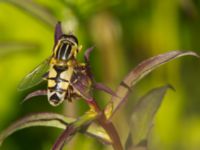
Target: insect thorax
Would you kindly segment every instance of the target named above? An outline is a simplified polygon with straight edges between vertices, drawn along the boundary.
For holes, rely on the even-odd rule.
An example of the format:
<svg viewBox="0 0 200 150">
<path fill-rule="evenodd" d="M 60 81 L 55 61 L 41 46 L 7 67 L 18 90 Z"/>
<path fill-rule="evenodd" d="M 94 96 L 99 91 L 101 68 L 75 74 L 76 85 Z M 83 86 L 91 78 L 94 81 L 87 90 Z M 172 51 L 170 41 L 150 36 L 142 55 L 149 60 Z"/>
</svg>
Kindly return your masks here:
<svg viewBox="0 0 200 150">
<path fill-rule="evenodd" d="M 75 59 L 77 52 L 78 54 L 78 42 L 76 38 L 76 37 L 68 35 L 63 35 L 55 47 L 53 56 L 55 59 L 62 60 L 66 61 L 72 58 L 73 56 Z"/>
</svg>

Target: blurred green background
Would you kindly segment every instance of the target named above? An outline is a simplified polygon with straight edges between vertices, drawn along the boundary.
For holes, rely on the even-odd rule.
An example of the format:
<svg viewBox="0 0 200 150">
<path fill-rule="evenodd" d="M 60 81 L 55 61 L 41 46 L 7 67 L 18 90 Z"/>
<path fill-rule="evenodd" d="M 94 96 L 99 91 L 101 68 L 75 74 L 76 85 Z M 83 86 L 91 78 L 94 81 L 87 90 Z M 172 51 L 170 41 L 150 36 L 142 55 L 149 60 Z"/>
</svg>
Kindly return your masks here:
<svg viewBox="0 0 200 150">
<path fill-rule="evenodd" d="M 35 112 L 48 111 L 62 113 L 72 116 L 81 114 L 89 108 L 81 101 L 74 102 L 75 105 L 67 103 L 56 108 L 50 106 L 45 97 L 39 97 L 23 104 L 19 104 L 27 94 L 35 89 L 45 88 L 45 84 L 23 92 L 17 91 L 17 86 L 23 77 L 52 53 L 54 28 L 57 20 L 62 21 L 63 30 L 67 33 L 71 31 L 79 38 L 79 43 L 83 44 L 83 50 L 79 56 L 79 60 L 83 60 L 84 49 L 95 45 L 95 49 L 91 55 L 91 62 L 92 70 L 97 81 L 102 82 L 114 89 L 128 72 L 141 61 L 152 56 L 172 50 L 193 50 L 200 54 L 200 42 L 199 38 L 200 28 L 200 1 L 196 0 L 109 0 L 79 0 L 75 1 L 71 0 L 0 0 L 0 111 L 0 132 L 14 121 L 27 114 Z M 166 96 L 162 105 L 156 117 L 154 127 L 152 131 L 152 139 L 150 145 L 152 150 L 200 150 L 200 74 L 200 61 L 192 57 L 185 57 L 167 64 L 156 70 L 138 84 L 131 95 L 128 104 L 125 108 L 130 110 L 139 97 L 152 88 L 169 83 L 175 87 L 176 92 L 169 91 Z M 50 148 L 61 131 L 57 129 L 38 127 L 23 130 L 16 133 L 9 137 L 0 149 L 3 150 L 46 150 Z M 71 149 L 76 150 L 80 149 L 85 150 L 93 149 L 98 150 L 111 148 L 103 145 L 97 141 L 88 137 L 81 135 L 77 135 L 65 149 Z M 115 123 L 123 142 L 127 134 L 125 130 L 128 125 L 121 113 L 116 113 Z M 95 92 L 95 96 L 102 108 L 111 97 L 101 92 Z"/>
</svg>

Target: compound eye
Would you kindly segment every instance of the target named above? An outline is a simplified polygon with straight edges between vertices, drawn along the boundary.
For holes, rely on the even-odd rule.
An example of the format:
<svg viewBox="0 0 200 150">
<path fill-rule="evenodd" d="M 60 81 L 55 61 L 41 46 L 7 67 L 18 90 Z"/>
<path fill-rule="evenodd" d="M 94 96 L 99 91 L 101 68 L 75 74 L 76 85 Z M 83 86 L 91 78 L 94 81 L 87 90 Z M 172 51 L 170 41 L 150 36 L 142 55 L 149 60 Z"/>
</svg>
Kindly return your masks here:
<svg viewBox="0 0 200 150">
<path fill-rule="evenodd" d="M 78 45 L 78 40 L 75 36 L 71 35 L 69 36 L 72 41 Z"/>
<path fill-rule="evenodd" d="M 74 35 L 70 34 L 69 35 L 63 34 L 60 39 L 62 38 L 72 42 L 73 43 L 77 44 L 78 46 L 78 40 Z"/>
</svg>

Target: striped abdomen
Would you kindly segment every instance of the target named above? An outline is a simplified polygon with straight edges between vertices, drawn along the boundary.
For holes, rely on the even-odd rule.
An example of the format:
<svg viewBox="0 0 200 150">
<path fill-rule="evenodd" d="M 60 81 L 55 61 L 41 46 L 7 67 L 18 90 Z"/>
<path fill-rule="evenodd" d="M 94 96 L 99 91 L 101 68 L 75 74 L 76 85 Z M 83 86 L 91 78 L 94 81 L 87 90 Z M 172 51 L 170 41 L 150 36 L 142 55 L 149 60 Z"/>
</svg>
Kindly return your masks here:
<svg viewBox="0 0 200 150">
<path fill-rule="evenodd" d="M 50 68 L 48 78 L 48 90 L 47 94 L 48 96 L 48 100 L 51 105 L 56 106 L 63 102 L 65 100 L 67 91 L 69 87 L 69 82 L 72 76 L 73 72 L 73 67 L 63 66 L 51 65 Z"/>
</svg>

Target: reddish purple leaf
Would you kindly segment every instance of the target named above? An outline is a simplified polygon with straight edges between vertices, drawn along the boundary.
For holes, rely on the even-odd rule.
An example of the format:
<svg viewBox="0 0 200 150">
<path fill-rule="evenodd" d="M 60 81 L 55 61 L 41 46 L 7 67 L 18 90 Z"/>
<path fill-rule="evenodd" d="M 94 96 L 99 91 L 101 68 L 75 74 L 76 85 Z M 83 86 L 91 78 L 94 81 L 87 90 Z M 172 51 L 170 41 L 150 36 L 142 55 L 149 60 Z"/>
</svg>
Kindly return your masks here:
<svg viewBox="0 0 200 150">
<path fill-rule="evenodd" d="M 76 121 L 76 118 L 72 118 L 64 116 L 59 114 L 46 112 L 41 112 L 43 113 L 38 113 L 29 115 L 20 119 L 12 124 L 7 128 L 0 133 L 0 146 L 1 146 L 4 140 L 9 136 L 15 132 L 26 128 L 40 126 L 53 127 L 61 129 L 66 129 L 67 126 L 72 123 Z M 80 132 L 96 138 L 104 143 L 110 144 L 111 142 L 106 132 L 100 126 L 96 126 L 92 125 L 87 129 L 82 131 L 82 129 Z"/>
<path fill-rule="evenodd" d="M 46 126 L 60 128 L 62 129 L 67 127 L 66 126 L 70 123 L 71 123 L 76 120 L 73 118 L 69 118 L 58 114 L 52 113 L 42 112 L 44 113 L 38 113 L 30 115 L 27 116 L 15 122 L 0 134 L 0 146 L 5 139 L 6 138 L 13 133 L 19 130 L 30 127 L 39 126 Z"/>
<path fill-rule="evenodd" d="M 198 57 L 200 56 L 195 53 L 196 52 L 189 51 L 185 51 L 187 52 L 176 50 L 177 51 L 172 51 L 159 55 L 152 57 L 146 60 L 145 60 L 141 63 L 135 68 L 125 77 L 121 83 L 117 88 L 115 92 L 120 98 L 113 96 L 106 109 L 105 108 L 105 112 L 107 112 L 107 116 L 108 118 L 112 118 L 112 117 L 121 105 L 125 102 L 127 98 L 131 88 L 139 81 L 152 71 L 163 64 L 180 57 L 190 55 Z M 113 107 L 113 112 L 109 112 L 108 114 L 107 110 L 112 110 L 111 107 Z"/>
</svg>

